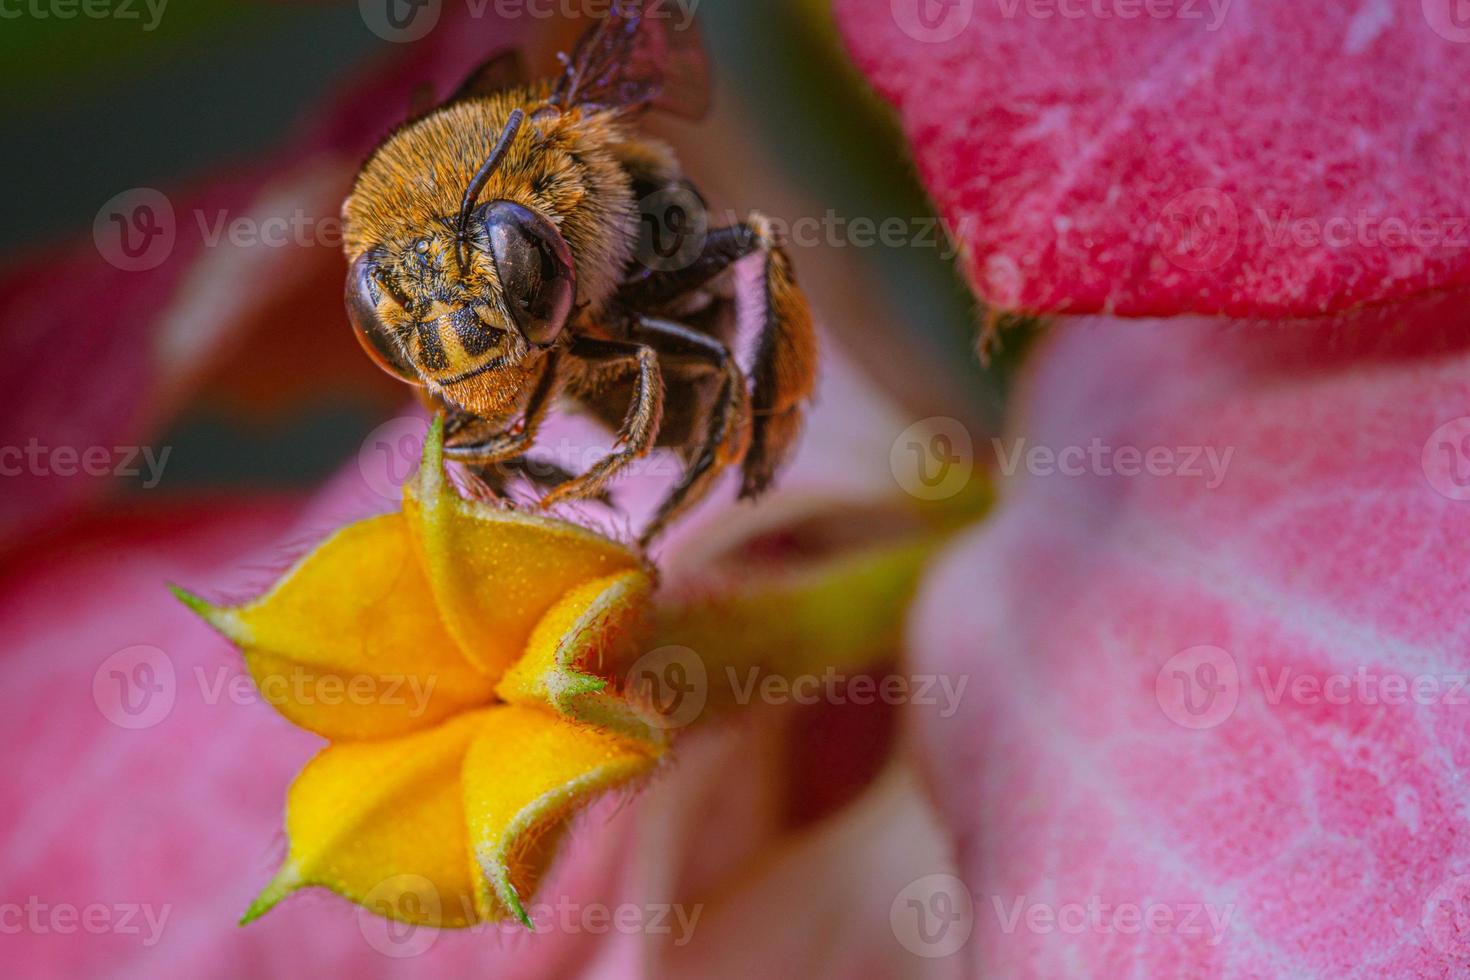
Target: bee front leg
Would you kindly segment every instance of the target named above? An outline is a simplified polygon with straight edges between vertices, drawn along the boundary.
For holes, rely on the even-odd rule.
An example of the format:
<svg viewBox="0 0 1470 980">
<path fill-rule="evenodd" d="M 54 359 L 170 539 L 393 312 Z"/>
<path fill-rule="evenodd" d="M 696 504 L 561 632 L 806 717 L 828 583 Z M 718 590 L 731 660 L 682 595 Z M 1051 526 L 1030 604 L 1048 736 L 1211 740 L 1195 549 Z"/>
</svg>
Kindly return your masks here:
<svg viewBox="0 0 1470 980">
<path fill-rule="evenodd" d="M 581 476 L 562 484 L 542 499 L 542 507 L 549 507 L 573 499 L 597 498 L 602 495 L 608 483 L 636 459 L 646 456 L 655 445 L 662 420 L 664 397 L 663 379 L 658 356 L 653 347 L 634 342 L 576 337 L 568 352 L 575 368 L 582 368 L 573 377 L 573 385 L 587 389 L 593 388 L 612 371 L 635 371 L 634 397 L 619 433 L 618 445 L 624 447 L 602 459 Z"/>
<path fill-rule="evenodd" d="M 457 442 L 460 434 L 456 432 L 450 436 L 444 451 L 447 459 L 471 466 L 483 467 L 501 463 L 523 456 L 534 445 L 538 432 L 560 383 L 559 354 L 552 353 L 527 403 L 524 415 L 519 425 L 475 442 Z M 463 428 L 475 429 L 475 420 L 470 420 Z"/>
<path fill-rule="evenodd" d="M 511 481 L 519 476 L 540 495 L 576 478 L 576 474 L 551 460 L 534 458 L 528 455 L 514 458 L 486 467 L 470 467 L 470 472 L 487 487 L 495 498 L 502 499 L 507 496 L 507 488 Z M 606 492 L 590 499 L 611 507 L 614 503 Z"/>
</svg>

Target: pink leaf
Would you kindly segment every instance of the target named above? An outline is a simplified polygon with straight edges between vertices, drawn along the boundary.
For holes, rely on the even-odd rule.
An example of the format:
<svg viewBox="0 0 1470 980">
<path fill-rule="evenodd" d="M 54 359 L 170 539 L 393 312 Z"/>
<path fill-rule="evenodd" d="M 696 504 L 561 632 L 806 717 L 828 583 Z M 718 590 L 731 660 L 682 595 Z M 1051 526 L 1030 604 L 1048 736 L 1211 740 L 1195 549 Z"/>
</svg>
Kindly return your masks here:
<svg viewBox="0 0 1470 980">
<path fill-rule="evenodd" d="M 1470 31 L 1453 18 L 1454 0 L 1299 0 L 1274 3 L 1251 0 L 836 0 L 848 46 L 881 93 L 898 107 L 923 178 L 966 251 L 964 269 L 982 298 L 1003 309 L 1151 316 L 1197 313 L 1243 317 L 1314 316 L 1470 285 L 1470 142 L 1464 122 L 1470 88 Z"/>
<path fill-rule="evenodd" d="M 971 675 L 970 694 L 954 718 L 918 717 L 935 784 L 957 835 L 976 920 L 969 952 L 982 976 L 1463 976 L 1470 963 L 1463 899 L 1470 891 L 1470 802 L 1462 774 L 1470 756 L 1470 630 L 1464 610 L 1470 587 L 1470 356 L 1464 311 L 1445 301 L 1372 324 L 1250 328 L 1202 320 L 1071 322 L 1045 343 L 1025 390 L 1022 425 L 994 448 L 1007 476 L 997 516 L 954 549 L 927 587 L 912 621 L 923 664 L 942 675 Z"/>
</svg>

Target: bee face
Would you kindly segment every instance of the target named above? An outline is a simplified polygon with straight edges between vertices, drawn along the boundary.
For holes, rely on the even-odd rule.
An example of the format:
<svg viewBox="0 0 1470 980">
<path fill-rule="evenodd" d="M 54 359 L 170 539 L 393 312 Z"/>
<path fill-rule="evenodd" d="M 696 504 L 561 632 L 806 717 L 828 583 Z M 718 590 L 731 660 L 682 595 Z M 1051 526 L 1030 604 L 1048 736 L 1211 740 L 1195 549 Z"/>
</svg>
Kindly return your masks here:
<svg viewBox="0 0 1470 980">
<path fill-rule="evenodd" d="M 614 114 L 573 111 L 543 115 L 525 111 L 546 101 L 550 89 L 511 89 L 495 96 L 452 103 L 395 131 L 366 161 L 343 208 L 345 249 L 351 266 L 345 302 L 361 344 L 383 369 L 456 407 L 483 417 L 499 417 L 525 398 L 527 381 L 538 375 L 544 351 L 564 343 L 575 310 L 597 311 L 614 294 L 637 242 L 627 227 L 636 209 L 630 180 L 613 150 L 627 138 Z"/>
<path fill-rule="evenodd" d="M 381 368 L 410 383 L 427 384 L 452 395 L 457 388 L 482 388 L 470 383 L 496 371 L 519 368 L 536 353 L 555 345 L 570 318 L 576 295 L 576 276 L 572 253 L 555 225 L 541 213 L 515 202 L 499 200 L 474 208 L 462 237 L 451 220 L 428 234 L 368 249 L 354 261 L 347 282 L 346 305 L 359 342 Z"/>
</svg>

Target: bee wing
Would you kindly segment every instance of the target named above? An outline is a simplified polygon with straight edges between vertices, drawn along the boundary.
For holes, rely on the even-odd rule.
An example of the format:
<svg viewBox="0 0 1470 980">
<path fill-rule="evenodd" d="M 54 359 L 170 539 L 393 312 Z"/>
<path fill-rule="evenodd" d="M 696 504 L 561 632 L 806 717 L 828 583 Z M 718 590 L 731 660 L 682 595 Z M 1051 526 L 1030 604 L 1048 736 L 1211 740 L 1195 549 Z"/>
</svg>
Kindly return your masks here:
<svg viewBox="0 0 1470 980">
<path fill-rule="evenodd" d="M 446 98 L 441 100 L 437 97 L 432 83 L 422 82 L 410 92 L 409 119 L 413 120 L 459 101 L 492 94 L 511 88 L 528 84 L 530 78 L 521 52 L 517 49 L 510 49 L 489 59 L 480 65 Z"/>
<path fill-rule="evenodd" d="M 561 106 L 587 105 L 634 108 L 655 107 L 689 119 L 700 119 L 709 108 L 709 72 L 701 36 L 694 18 L 692 0 L 617 0 L 608 14 L 584 34 L 569 57 L 563 57 L 566 65 L 551 100 Z"/>
<path fill-rule="evenodd" d="M 469 98 L 497 93 L 506 89 L 528 84 L 530 76 L 521 53 L 518 49 L 511 49 L 489 59 L 473 71 L 445 102 L 446 104 Z"/>
</svg>

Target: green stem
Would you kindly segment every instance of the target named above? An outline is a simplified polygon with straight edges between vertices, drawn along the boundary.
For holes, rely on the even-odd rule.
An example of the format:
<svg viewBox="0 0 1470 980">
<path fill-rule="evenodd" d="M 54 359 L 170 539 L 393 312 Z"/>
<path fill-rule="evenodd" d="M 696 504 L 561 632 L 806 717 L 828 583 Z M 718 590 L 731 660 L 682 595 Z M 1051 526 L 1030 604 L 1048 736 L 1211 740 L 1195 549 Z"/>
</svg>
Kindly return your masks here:
<svg viewBox="0 0 1470 980">
<path fill-rule="evenodd" d="M 706 670 L 710 705 L 734 703 L 737 684 L 747 684 L 753 668 L 760 675 L 800 676 L 819 675 L 829 670 L 858 673 L 893 655 L 901 648 L 906 612 L 927 561 L 948 535 L 932 535 L 849 553 L 794 572 L 787 572 L 735 591 L 683 598 L 675 597 L 659 604 L 655 619 L 655 646 L 684 646 L 695 652 Z"/>
</svg>

